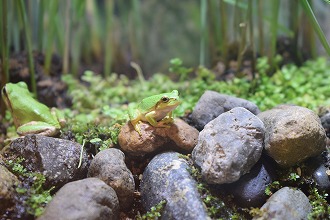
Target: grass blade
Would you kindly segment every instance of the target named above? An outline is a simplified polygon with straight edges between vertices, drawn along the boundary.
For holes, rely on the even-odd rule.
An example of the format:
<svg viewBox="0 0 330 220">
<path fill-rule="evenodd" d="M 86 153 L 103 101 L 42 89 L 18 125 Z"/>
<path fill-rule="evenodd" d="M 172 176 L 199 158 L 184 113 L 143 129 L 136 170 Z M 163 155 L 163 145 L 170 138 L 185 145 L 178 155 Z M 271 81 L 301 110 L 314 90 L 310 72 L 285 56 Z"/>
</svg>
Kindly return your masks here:
<svg viewBox="0 0 330 220">
<path fill-rule="evenodd" d="M 28 57 L 29 66 L 31 81 L 31 86 L 33 94 L 36 96 L 37 94 L 36 82 L 35 75 L 34 60 L 32 51 L 31 32 L 30 27 L 26 13 L 26 9 L 23 0 L 19 0 L 18 3 L 18 7 L 19 13 L 20 13 L 24 28 L 24 32 L 26 40 L 27 45 Z"/>
<path fill-rule="evenodd" d="M 106 38 L 105 41 L 106 43 L 105 48 L 104 75 L 106 76 L 110 76 L 111 72 L 112 58 L 113 51 L 111 50 L 113 49 L 112 44 L 112 32 L 111 34 L 113 23 L 112 17 L 113 15 L 113 7 L 114 3 L 113 0 L 109 0 L 105 2 L 106 6 L 106 27 L 105 34 Z"/>
<path fill-rule="evenodd" d="M 308 0 L 302 0 L 300 1 L 305 12 L 310 20 L 310 21 L 312 24 L 312 26 L 317 35 L 318 35 L 319 39 L 325 50 L 328 54 L 330 57 L 330 47 L 324 34 L 315 16 L 309 3 L 308 4 Z"/>
<path fill-rule="evenodd" d="M 71 1 L 66 1 L 65 18 L 65 37 L 64 44 L 63 61 L 63 73 L 66 74 L 68 73 L 69 69 L 69 56 L 70 38 L 70 29 L 71 19 L 70 13 L 71 5 Z"/>
<path fill-rule="evenodd" d="M 3 0 L 2 2 L 1 9 L 2 14 L 1 31 L 1 58 L 2 69 L 1 82 L 1 89 L 6 84 L 9 78 L 9 62 L 8 47 L 9 49 L 8 40 L 8 17 L 7 11 L 8 9 L 7 0 Z M 3 101 L 1 98 L 0 103 L 1 101 L 0 110 L 1 116 L 5 117 L 5 106 Z"/>
<path fill-rule="evenodd" d="M 272 15 L 270 31 L 271 33 L 271 38 L 269 56 L 269 62 L 271 67 L 271 71 L 273 70 L 275 65 L 274 60 L 276 53 L 276 45 L 277 35 L 278 23 L 278 19 L 280 4 L 280 0 L 273 0 L 272 3 Z"/>
<path fill-rule="evenodd" d="M 205 61 L 206 57 L 205 58 L 206 50 L 205 52 L 206 46 L 206 41 L 207 35 L 206 37 L 207 31 L 207 22 L 206 24 L 207 18 L 207 0 L 201 0 L 201 33 L 200 50 L 200 65 L 204 66 L 205 65 Z"/>
</svg>

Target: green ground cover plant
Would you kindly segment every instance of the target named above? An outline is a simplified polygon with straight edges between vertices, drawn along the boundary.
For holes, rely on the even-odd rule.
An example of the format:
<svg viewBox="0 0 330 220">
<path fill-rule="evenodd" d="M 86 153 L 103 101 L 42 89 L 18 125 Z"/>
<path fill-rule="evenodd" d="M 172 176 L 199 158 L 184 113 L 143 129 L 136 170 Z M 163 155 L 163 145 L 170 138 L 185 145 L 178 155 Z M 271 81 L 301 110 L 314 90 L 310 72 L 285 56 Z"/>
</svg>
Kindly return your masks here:
<svg viewBox="0 0 330 220">
<path fill-rule="evenodd" d="M 74 131 L 87 129 L 86 124 L 92 123 L 109 127 L 122 124 L 128 120 L 127 111 L 127 104 L 131 102 L 137 102 L 144 98 L 152 95 L 170 91 L 177 89 L 180 93 L 180 97 L 184 102 L 176 108 L 174 114 L 177 116 L 183 116 L 192 111 L 196 103 L 202 94 L 207 90 L 211 90 L 249 100 L 253 102 L 263 111 L 280 104 L 294 104 L 306 107 L 315 111 L 320 107 L 326 107 L 330 106 L 330 87 L 327 85 L 330 78 L 330 63 L 324 58 L 320 58 L 306 62 L 300 67 L 293 64 L 289 64 L 282 67 L 278 67 L 274 75 L 268 77 L 267 72 L 270 67 L 266 58 L 264 57 L 257 60 L 257 76 L 252 82 L 244 78 L 235 78 L 229 81 L 219 81 L 215 80 L 215 73 L 208 69 L 200 66 L 187 76 L 187 72 L 192 69 L 183 66 L 182 62 L 170 62 L 176 66 L 170 68 L 171 72 L 175 69 L 180 79 L 184 74 L 184 78 L 190 77 L 189 80 L 181 80 L 175 81 L 165 74 L 156 73 L 147 80 L 143 81 L 137 80 L 129 80 L 126 76 L 114 74 L 105 78 L 90 71 L 86 71 L 82 78 L 83 83 L 78 83 L 78 81 L 70 75 L 65 75 L 63 80 L 68 83 L 69 89 L 69 93 L 73 99 L 73 105 L 71 109 L 66 109 L 65 112 Z"/>
</svg>

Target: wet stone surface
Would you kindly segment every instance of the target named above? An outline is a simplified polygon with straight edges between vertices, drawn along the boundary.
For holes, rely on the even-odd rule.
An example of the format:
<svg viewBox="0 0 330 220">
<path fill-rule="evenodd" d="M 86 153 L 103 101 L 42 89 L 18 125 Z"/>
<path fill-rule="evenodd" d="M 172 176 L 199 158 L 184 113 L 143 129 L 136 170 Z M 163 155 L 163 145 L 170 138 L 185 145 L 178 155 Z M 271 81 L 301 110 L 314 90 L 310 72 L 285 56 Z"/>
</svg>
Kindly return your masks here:
<svg viewBox="0 0 330 220">
<path fill-rule="evenodd" d="M 88 177 L 96 177 L 102 180 L 114 189 L 117 195 L 119 200 L 120 208 L 126 210 L 130 208 L 133 202 L 135 185 L 133 176 L 130 170 L 126 166 L 125 161 L 125 156 L 123 152 L 118 149 L 111 148 L 102 151 L 97 154 L 93 159 L 89 168 L 88 173 Z"/>
<path fill-rule="evenodd" d="M 252 219 L 255 220 L 279 219 L 301 220 L 302 219 L 307 220 L 307 215 L 311 212 L 312 208 L 306 195 L 302 192 L 300 190 L 292 189 L 288 187 L 284 187 L 279 190 L 270 197 L 266 203 L 262 206 L 260 210 L 261 210 L 262 216 L 257 216 Z"/>
<path fill-rule="evenodd" d="M 221 114 L 230 110 L 236 107 L 241 107 L 245 108 L 255 115 L 261 112 L 260 111 L 259 108 L 253 103 L 247 100 L 242 99 L 227 95 L 218 93 L 214 91 L 206 91 L 200 98 L 195 107 L 192 113 L 191 118 L 194 125 L 200 132 L 203 129 L 205 125 L 217 117 Z"/>
<path fill-rule="evenodd" d="M 59 190 L 47 206 L 45 211 L 42 216 L 37 219 L 40 220 L 81 220 L 79 219 L 97 220 L 101 219 L 108 220 L 118 220 L 119 216 L 119 204 L 118 199 L 114 190 L 100 179 L 96 178 L 88 178 L 68 183 Z"/>
<path fill-rule="evenodd" d="M 189 167 L 184 159 L 179 158 L 179 154 L 174 152 L 166 152 L 158 155 L 153 158 L 143 173 L 143 178 L 141 184 L 141 192 L 142 202 L 146 210 L 150 210 L 151 207 L 159 203 L 160 201 L 165 200 L 166 204 L 162 213 L 162 219 L 192 219 L 203 220 L 208 219 L 207 213 L 201 200 L 200 195 L 197 190 L 197 184 L 188 171 Z"/>
<path fill-rule="evenodd" d="M 80 168 L 78 167 L 81 149 L 81 145 L 77 143 L 62 139 L 55 138 L 38 135 L 28 135 L 23 138 L 16 138 L 8 147 L 3 149 L 1 153 L 6 160 L 11 160 L 15 161 L 19 158 L 24 158 L 22 165 L 29 171 L 42 173 L 46 178 L 46 182 L 45 187 L 48 188 L 52 186 L 59 188 L 68 182 L 86 177 L 87 171 L 87 156 L 85 152 L 83 154 L 82 164 Z"/>
<path fill-rule="evenodd" d="M 272 157 L 281 167 L 290 167 L 311 157 L 319 155 L 325 150 L 326 142 L 326 136 L 325 131 L 321 124 L 320 120 L 314 112 L 306 108 L 298 106 L 282 105 L 261 113 L 257 116 L 264 122 L 266 130 L 265 139 L 265 149 L 270 157 Z"/>
<path fill-rule="evenodd" d="M 226 191 L 234 195 L 234 201 L 239 205 L 246 208 L 255 207 L 259 207 L 265 203 L 268 197 L 265 193 L 266 187 L 275 180 L 276 174 L 275 176 L 275 171 L 271 164 L 270 164 L 265 161 L 259 162 L 252 168 L 250 172 L 242 176 L 239 180 L 235 182 L 230 184 L 226 184 L 225 187 Z"/>
<path fill-rule="evenodd" d="M 200 167 L 203 179 L 210 184 L 216 184 L 231 183 L 236 181 L 243 175 L 250 171 L 250 170 L 257 162 L 261 155 L 263 147 L 263 141 L 265 129 L 261 120 L 245 108 L 237 107 L 221 115 L 207 124 L 201 132 L 200 132 L 197 145 L 192 152 L 192 158 L 195 164 Z"/>
<path fill-rule="evenodd" d="M 15 189 L 20 183 L 20 182 L 17 177 L 8 170 L 2 163 L 1 158 L 0 159 L 0 216 L 2 216 L 7 210 L 9 208 L 15 205 L 15 200 L 14 198 L 16 193 L 16 189 Z"/>
</svg>

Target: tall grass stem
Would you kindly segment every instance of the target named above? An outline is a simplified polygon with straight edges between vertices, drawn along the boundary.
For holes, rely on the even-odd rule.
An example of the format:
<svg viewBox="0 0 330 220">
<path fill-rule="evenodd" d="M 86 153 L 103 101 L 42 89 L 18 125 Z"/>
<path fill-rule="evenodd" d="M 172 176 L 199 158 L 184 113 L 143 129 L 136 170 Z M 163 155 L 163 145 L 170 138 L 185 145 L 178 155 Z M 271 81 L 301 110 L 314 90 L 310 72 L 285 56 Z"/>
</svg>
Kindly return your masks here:
<svg viewBox="0 0 330 220">
<path fill-rule="evenodd" d="M 70 14 L 71 8 L 71 1 L 66 1 L 65 18 L 65 38 L 64 43 L 63 60 L 63 72 L 64 74 L 68 73 L 69 69 L 69 59 L 70 41 L 70 33 L 71 13 Z"/>
<path fill-rule="evenodd" d="M 270 29 L 270 45 L 269 58 L 269 62 L 271 67 L 271 71 L 270 71 L 271 73 L 273 69 L 274 70 L 275 65 L 274 60 L 276 53 L 276 44 L 277 38 L 278 20 L 280 4 L 280 0 L 272 0 L 271 6 L 272 10 L 271 20 Z"/>
<path fill-rule="evenodd" d="M 106 21 L 105 40 L 105 47 L 104 74 L 106 76 L 110 76 L 111 72 L 112 59 L 113 49 L 112 33 L 113 19 L 113 8 L 114 2 L 113 0 L 109 0 L 105 2 L 106 6 Z"/>
<path fill-rule="evenodd" d="M 251 63 L 251 67 L 252 77 L 255 78 L 255 52 L 254 35 L 253 18 L 253 0 L 249 0 L 248 5 L 248 19 L 249 33 L 250 47 L 252 52 Z"/>
<path fill-rule="evenodd" d="M 27 46 L 28 58 L 29 67 L 31 80 L 31 86 L 32 92 L 36 97 L 37 95 L 36 80 L 35 75 L 35 71 L 34 60 L 32 50 L 31 32 L 30 27 L 26 13 L 26 9 L 23 0 L 19 0 L 18 3 L 18 8 L 23 22 L 24 30 L 25 37 Z"/>
<path fill-rule="evenodd" d="M 207 0 L 201 0 L 201 33 L 200 50 L 200 65 L 205 66 L 205 62 L 206 58 L 205 56 L 206 52 L 206 42 L 207 20 Z"/>
<path fill-rule="evenodd" d="M 1 89 L 8 82 L 9 78 L 9 60 L 8 47 L 9 49 L 8 40 L 8 15 L 7 10 L 8 12 L 8 7 L 7 0 L 3 0 L 2 2 L 1 9 L 2 14 L 1 31 L 1 55 L 2 53 L 1 60 L 2 71 L 1 76 L 1 84 L 0 82 Z M 1 105 L 0 106 L 0 113 L 3 118 L 5 115 L 5 106 L 4 101 L 0 98 Z"/>
<path fill-rule="evenodd" d="M 222 33 L 220 41 L 221 46 L 221 50 L 224 63 L 226 64 L 227 62 L 228 44 L 228 33 L 227 26 L 228 28 L 227 22 L 228 22 L 227 18 L 227 14 L 226 5 L 223 0 L 220 1 L 220 7 L 221 25 L 221 33 Z"/>
<path fill-rule="evenodd" d="M 258 0 L 257 5 L 258 3 L 258 32 L 259 38 L 258 40 L 259 46 L 258 50 L 261 55 L 263 55 L 265 54 L 264 45 L 264 35 L 263 18 L 263 0 Z"/>
<path fill-rule="evenodd" d="M 302 0 L 300 1 L 304 10 L 312 24 L 312 26 L 318 37 L 325 50 L 330 57 L 330 47 L 328 42 L 318 22 L 316 18 L 308 1 L 309 0 Z"/>
</svg>

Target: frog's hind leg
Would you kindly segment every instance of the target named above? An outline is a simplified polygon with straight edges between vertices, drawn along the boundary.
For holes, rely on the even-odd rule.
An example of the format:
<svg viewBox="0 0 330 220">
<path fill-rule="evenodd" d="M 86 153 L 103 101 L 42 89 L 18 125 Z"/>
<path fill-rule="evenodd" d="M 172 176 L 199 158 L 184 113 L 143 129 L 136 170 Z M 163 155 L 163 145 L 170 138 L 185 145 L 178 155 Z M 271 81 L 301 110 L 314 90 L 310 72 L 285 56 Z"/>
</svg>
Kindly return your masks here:
<svg viewBox="0 0 330 220">
<path fill-rule="evenodd" d="M 31 122 L 24 124 L 17 128 L 17 134 L 19 134 L 21 136 L 29 134 L 38 134 L 48 136 L 55 136 L 60 131 L 56 127 L 44 122 L 36 121 L 31 121 Z"/>
<path fill-rule="evenodd" d="M 167 125 L 165 125 L 167 124 L 162 121 L 165 119 L 160 120 L 159 122 L 155 120 L 157 119 L 154 118 L 154 112 L 151 112 L 147 114 L 146 113 L 145 117 L 148 122 L 154 127 L 164 127 L 162 128 L 171 127 Z"/>
</svg>

